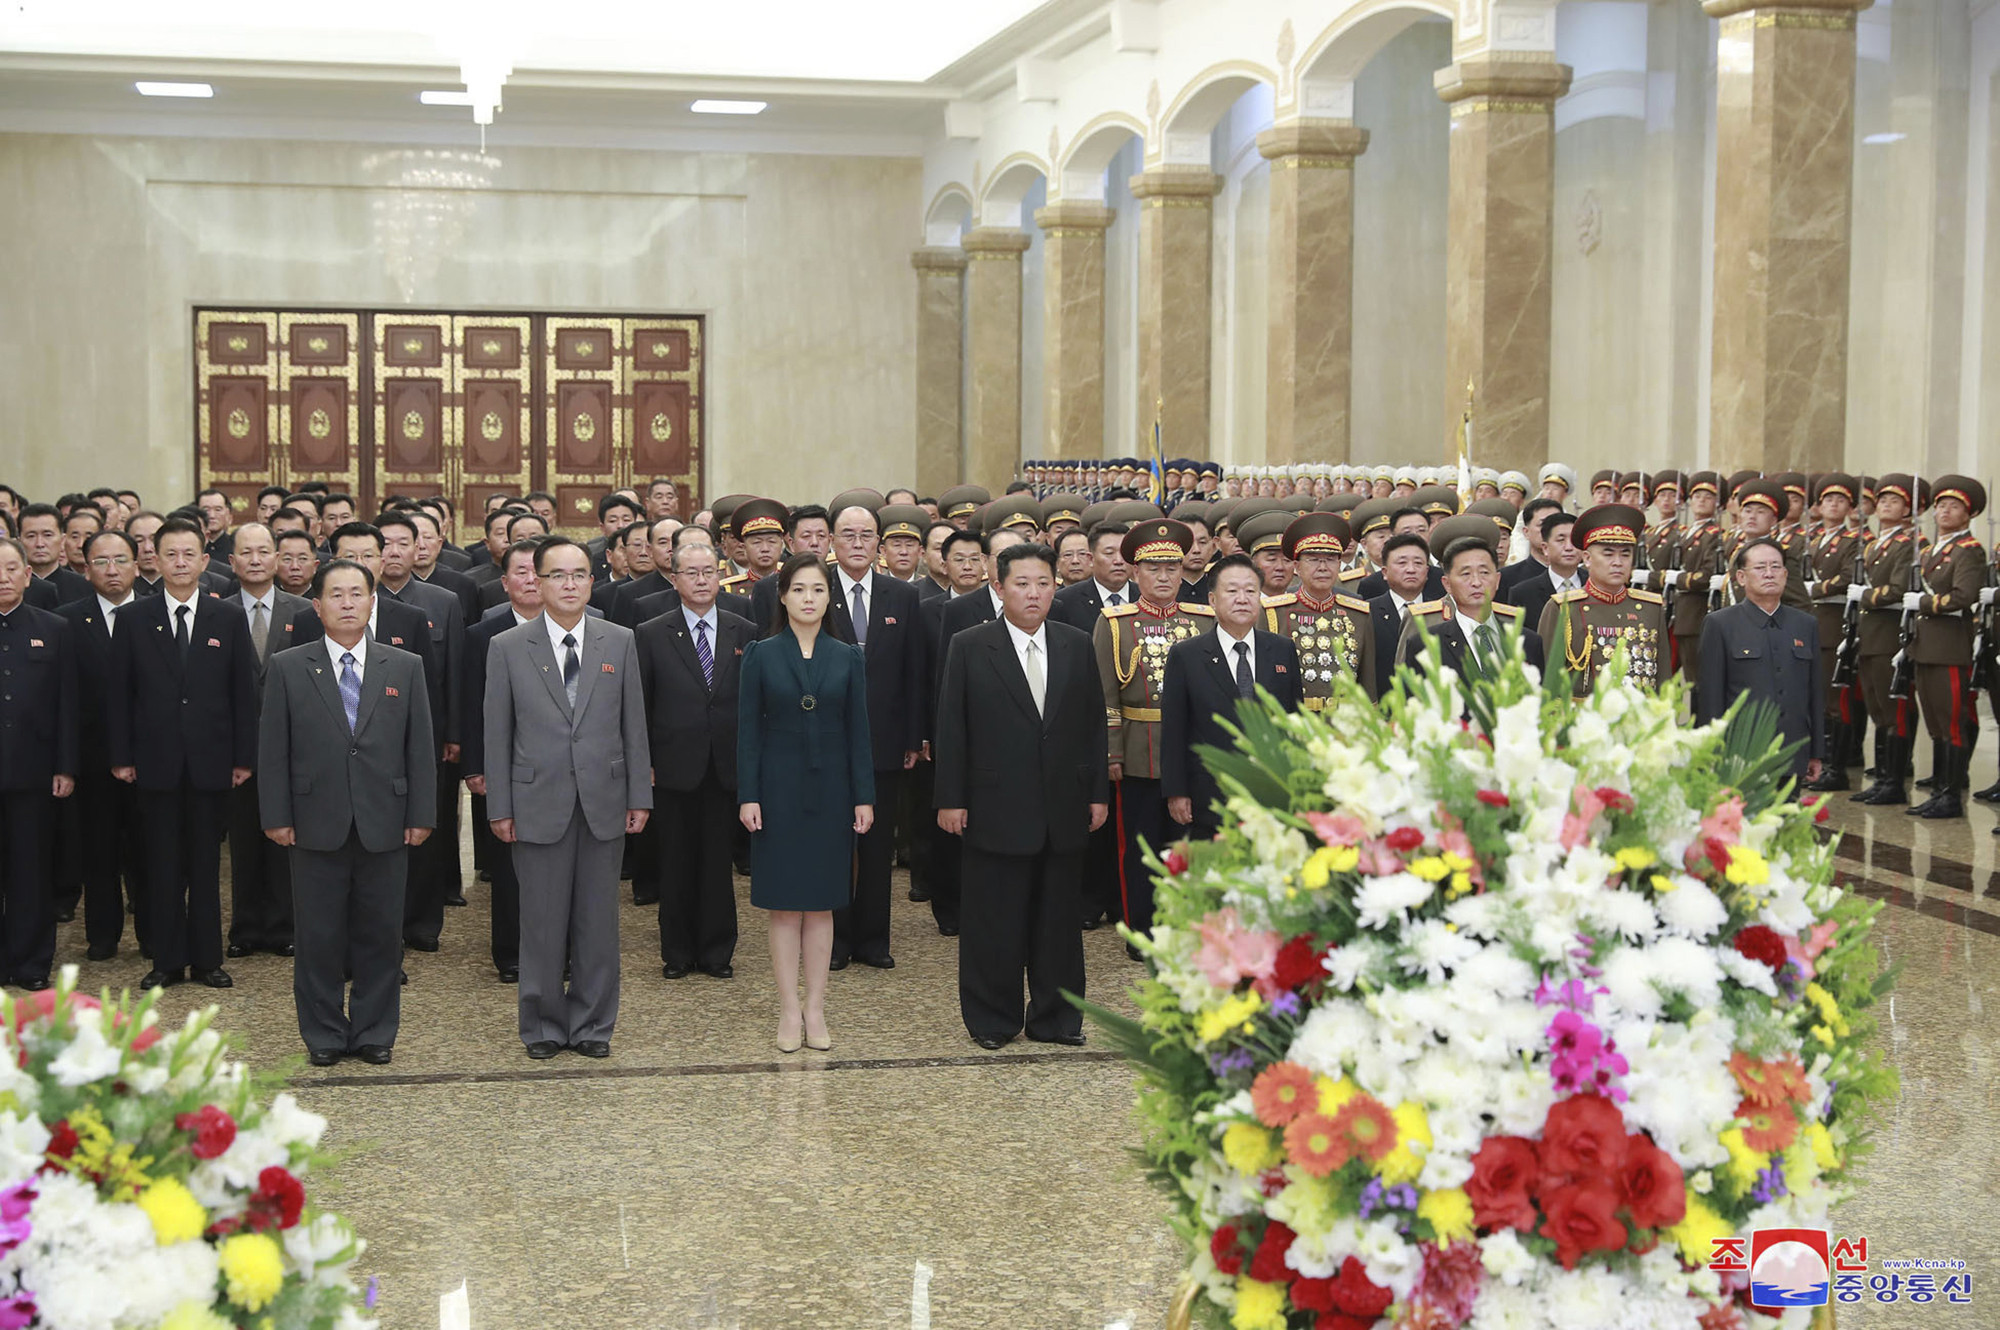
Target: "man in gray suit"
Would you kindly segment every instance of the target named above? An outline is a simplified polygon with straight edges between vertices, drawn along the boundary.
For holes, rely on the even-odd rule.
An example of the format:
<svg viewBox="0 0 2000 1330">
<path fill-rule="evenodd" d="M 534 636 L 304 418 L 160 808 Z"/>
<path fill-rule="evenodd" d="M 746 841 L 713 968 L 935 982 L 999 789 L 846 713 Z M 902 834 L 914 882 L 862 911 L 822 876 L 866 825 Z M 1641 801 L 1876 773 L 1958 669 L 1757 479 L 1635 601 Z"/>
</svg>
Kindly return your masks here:
<svg viewBox="0 0 2000 1330">
<path fill-rule="evenodd" d="M 371 639 L 367 631 L 375 592 L 372 574 L 358 563 L 335 558 L 316 575 L 314 603 L 325 639 L 273 656 L 267 668 L 259 747 L 261 810 L 266 836 L 289 848 L 297 925 L 294 988 L 299 1025 L 313 1066 L 332 1066 L 349 1053 L 372 1065 L 388 1064 L 399 1022 L 401 938 L 409 847 L 423 844 L 436 822 L 436 749 L 423 667 L 417 656 Z"/>
<path fill-rule="evenodd" d="M 231 911 L 226 955 L 233 959 L 261 951 L 281 956 L 293 956 L 293 911 L 287 852 L 267 839 L 262 830 L 259 785 L 255 775 L 230 792 L 228 834 L 231 865 Z M 310 605 L 305 598 L 288 593 L 275 585 L 278 567 L 275 537 L 265 523 L 249 522 L 238 529 L 229 560 L 238 582 L 237 600 L 248 617 L 256 661 L 255 680 L 261 698 L 271 657 L 288 645 L 294 619 Z"/>
<path fill-rule="evenodd" d="M 647 721 L 633 632 L 585 613 L 592 590 L 589 555 L 579 543 L 552 536 L 535 553 L 544 614 L 494 637 L 486 666 L 484 731 L 487 813 L 497 838 L 509 846 L 520 887 L 519 1027 L 529 1057 L 543 1061 L 568 1046 L 584 1056 L 607 1058 L 619 1000 L 618 882 L 625 835 L 643 831 L 653 803 Z M 571 978 L 565 990 L 565 960 L 571 960 Z"/>
</svg>

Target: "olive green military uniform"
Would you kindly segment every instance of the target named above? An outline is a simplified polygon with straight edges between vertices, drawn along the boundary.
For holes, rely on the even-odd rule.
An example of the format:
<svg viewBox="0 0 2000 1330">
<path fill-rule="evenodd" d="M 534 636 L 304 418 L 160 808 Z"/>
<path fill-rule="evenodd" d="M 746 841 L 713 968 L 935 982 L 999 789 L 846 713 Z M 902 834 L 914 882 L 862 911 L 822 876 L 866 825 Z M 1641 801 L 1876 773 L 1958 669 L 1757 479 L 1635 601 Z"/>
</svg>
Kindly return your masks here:
<svg viewBox="0 0 2000 1330">
<path fill-rule="evenodd" d="M 1263 598 L 1265 628 L 1291 638 L 1298 652 L 1301 674 L 1301 708 L 1318 713 L 1326 707 L 1337 672 L 1358 679 L 1373 699 L 1375 691 L 1373 627 L 1368 601 L 1337 591 L 1331 601 L 1321 605 L 1299 592 Z"/>
<path fill-rule="evenodd" d="M 1629 677 L 1640 686 L 1656 690 L 1668 670 L 1663 601 L 1657 593 L 1628 589 L 1612 598 L 1588 587 L 1559 593 L 1545 607 L 1538 628 L 1552 669 L 1560 657 L 1573 677 L 1573 697 L 1586 698 L 1596 675 L 1620 644 L 1625 647 L 1630 658 Z"/>
</svg>

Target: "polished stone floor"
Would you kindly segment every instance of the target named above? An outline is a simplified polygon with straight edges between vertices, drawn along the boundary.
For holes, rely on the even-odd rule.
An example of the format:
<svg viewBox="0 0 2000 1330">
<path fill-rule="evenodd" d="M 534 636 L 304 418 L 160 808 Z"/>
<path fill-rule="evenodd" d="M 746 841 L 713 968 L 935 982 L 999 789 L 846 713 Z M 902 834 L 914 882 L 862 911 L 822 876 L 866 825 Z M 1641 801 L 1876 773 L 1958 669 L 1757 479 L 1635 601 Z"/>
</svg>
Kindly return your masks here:
<svg viewBox="0 0 2000 1330">
<path fill-rule="evenodd" d="M 779 1055 L 762 917 L 739 880 L 744 933 L 733 980 L 660 978 L 653 911 L 625 905 L 623 1005 L 612 1059 L 529 1063 L 515 1035 L 513 990 L 497 983 L 487 958 L 485 886 L 471 885 L 471 907 L 449 911 L 442 951 L 412 956 L 394 1065 L 305 1069 L 292 1013 L 288 962 L 262 957 L 232 962 L 234 990 L 174 989 L 164 999 L 170 1017 L 213 997 L 255 1067 L 294 1066 L 300 1099 L 332 1120 L 329 1144 L 348 1155 L 325 1179 L 323 1198 L 352 1217 L 372 1244 L 360 1267 L 379 1280 L 381 1317 L 389 1330 L 438 1326 L 439 1296 L 464 1284 L 476 1330 L 578 1327 L 743 1330 L 808 1326 L 1031 1330 L 1161 1325 L 1177 1278 L 1178 1252 L 1156 1199 L 1129 1161 L 1131 1075 L 1096 1045 L 1077 1050 L 1022 1043 L 988 1054 L 967 1041 L 955 1009 L 955 942 L 937 935 L 926 907 L 906 902 L 898 873 L 893 972 L 854 967 L 831 978 L 831 1054 Z M 1854 888 L 1885 900 L 1877 937 L 1902 979 L 1882 1025 L 1905 1094 L 1881 1125 L 1868 1189 L 1838 1212 L 1839 1232 L 1870 1237 L 1870 1256 L 1965 1259 L 1975 1276 L 1972 1308 L 1867 1305 L 1842 1310 L 1841 1327 L 2000 1326 L 2000 1147 L 2000 870 L 1992 809 L 1979 804 L 1964 823 L 1924 822 L 1835 799 L 1842 870 Z M 1108 930 L 1085 935 L 1092 996 L 1116 1000 L 1135 972 Z M 134 984 L 145 968 L 128 942 L 117 961 L 82 965 L 86 986 Z M 81 923 L 63 929 L 59 960 L 82 962 Z M 1980 753 L 1974 785 L 1993 780 L 1992 757 Z"/>
</svg>

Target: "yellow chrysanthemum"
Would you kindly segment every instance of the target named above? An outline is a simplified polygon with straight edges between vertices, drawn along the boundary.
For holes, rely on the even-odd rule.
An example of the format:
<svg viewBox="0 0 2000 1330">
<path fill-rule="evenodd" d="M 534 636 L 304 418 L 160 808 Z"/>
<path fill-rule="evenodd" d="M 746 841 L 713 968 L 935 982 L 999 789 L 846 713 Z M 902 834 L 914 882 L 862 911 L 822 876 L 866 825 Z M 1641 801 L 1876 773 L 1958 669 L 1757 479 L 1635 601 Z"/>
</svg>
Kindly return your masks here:
<svg viewBox="0 0 2000 1330">
<path fill-rule="evenodd" d="M 1713 1256 L 1715 1240 L 1730 1236 L 1735 1232 L 1733 1225 L 1721 1216 L 1691 1189 L 1687 1192 L 1684 1217 L 1681 1222 L 1665 1230 L 1666 1236 L 1676 1243 L 1685 1261 L 1692 1265 L 1705 1266 Z"/>
<path fill-rule="evenodd" d="M 1641 846 L 1629 846 L 1619 850 L 1614 858 L 1623 870 L 1635 872 L 1653 867 L 1658 861 L 1657 856 L 1648 848 Z"/>
<path fill-rule="evenodd" d="M 210 1306 L 189 1301 L 181 1304 L 159 1323 L 157 1330 L 235 1330 L 233 1323 L 219 1315 Z"/>
<path fill-rule="evenodd" d="M 1678 888 L 1678 884 L 1669 876 L 1665 874 L 1653 874 L 1650 878 L 1650 884 L 1655 891 L 1660 894 L 1667 894 Z"/>
<path fill-rule="evenodd" d="M 1807 985 L 1803 995 L 1821 1015 L 1821 1023 L 1843 1038 L 1850 1033 L 1850 1029 L 1835 999 L 1824 987 L 1815 982 Z"/>
<path fill-rule="evenodd" d="M 1318 1095 L 1318 1112 L 1330 1118 L 1336 1115 L 1346 1103 L 1360 1093 L 1359 1088 L 1349 1079 L 1344 1077 L 1337 1082 L 1325 1076 L 1314 1078 Z"/>
<path fill-rule="evenodd" d="M 1840 1158 L 1830 1133 L 1823 1123 L 1816 1122 L 1806 1126 L 1801 1137 L 1811 1148 L 1817 1166 L 1823 1172 L 1837 1170 L 1840 1166 Z"/>
<path fill-rule="evenodd" d="M 1729 865 L 1725 873 L 1726 880 L 1732 885 L 1740 887 L 1764 885 L 1769 881 L 1769 864 L 1762 854 L 1749 846 L 1739 843 L 1729 847 Z"/>
<path fill-rule="evenodd" d="M 1448 1245 L 1453 1241 L 1473 1239 L 1474 1233 L 1474 1212 L 1468 1196 L 1461 1188 L 1426 1192 L 1420 1199 L 1417 1208 L 1417 1217 L 1429 1221 L 1435 1232 L 1439 1245 Z"/>
<path fill-rule="evenodd" d="M 68 1115 L 68 1121 L 78 1137 L 78 1146 L 67 1159 L 57 1162 L 74 1176 L 96 1182 L 105 1200 L 116 1203 L 132 1203 L 152 1181 L 146 1171 L 154 1161 L 151 1156 L 135 1157 L 133 1143 L 119 1142 L 96 1108 L 85 1105 Z"/>
<path fill-rule="evenodd" d="M 262 1233 L 245 1233 L 230 1237 L 220 1244 L 218 1256 L 228 1298 L 234 1303 L 252 1312 L 259 1311 L 276 1297 L 283 1287 L 284 1275 L 282 1251 L 274 1240 Z"/>
<path fill-rule="evenodd" d="M 1393 1114 L 1398 1130 L 1397 1145 L 1376 1164 L 1375 1171 L 1384 1183 L 1392 1185 L 1415 1181 L 1421 1172 L 1432 1141 L 1427 1114 L 1420 1103 L 1406 1101 L 1397 1106 Z"/>
<path fill-rule="evenodd" d="M 1756 1184 L 1758 1174 L 1769 1165 L 1769 1154 L 1752 1149 L 1747 1143 L 1742 1129 L 1732 1127 L 1720 1133 L 1719 1140 L 1729 1150 L 1730 1159 L 1724 1170 L 1725 1176 L 1740 1188 L 1747 1189 Z"/>
<path fill-rule="evenodd" d="M 1285 1330 L 1286 1322 L 1285 1312 L 1286 1292 L 1284 1285 L 1262 1282 L 1241 1276 L 1236 1287 L 1236 1306 L 1231 1319 L 1232 1330 Z"/>
<path fill-rule="evenodd" d="M 182 1182 L 175 1179 L 167 1178 L 155 1181 L 139 1195 L 137 1203 L 151 1220 L 157 1244 L 167 1246 L 199 1238 L 207 1226 L 207 1212 Z"/>
<path fill-rule="evenodd" d="M 1284 1154 L 1273 1133 L 1253 1123 L 1237 1122 L 1225 1130 L 1222 1142 L 1223 1155 L 1233 1169 L 1247 1176 L 1252 1176 L 1283 1162 Z"/>
<path fill-rule="evenodd" d="M 1809 1189 L 1820 1175 L 1810 1144 L 1801 1136 L 1779 1156 L 1787 1191 L 1796 1195 Z"/>
<path fill-rule="evenodd" d="M 1263 1006 L 1263 1000 L 1253 988 L 1226 998 L 1222 1003 L 1201 1015 L 1197 1024 L 1198 1037 L 1204 1042 L 1215 1042 L 1237 1027 L 1247 1025 L 1249 1021 Z"/>
<path fill-rule="evenodd" d="M 1453 871 L 1441 856 L 1423 856 L 1410 861 L 1408 867 L 1412 874 L 1426 881 L 1435 883 L 1447 877 Z"/>
<path fill-rule="evenodd" d="M 1308 889 L 1317 890 L 1326 888 L 1333 874 L 1350 873 L 1358 866 L 1359 852 L 1354 846 L 1323 846 L 1309 857 L 1300 870 L 1300 880 Z"/>
</svg>

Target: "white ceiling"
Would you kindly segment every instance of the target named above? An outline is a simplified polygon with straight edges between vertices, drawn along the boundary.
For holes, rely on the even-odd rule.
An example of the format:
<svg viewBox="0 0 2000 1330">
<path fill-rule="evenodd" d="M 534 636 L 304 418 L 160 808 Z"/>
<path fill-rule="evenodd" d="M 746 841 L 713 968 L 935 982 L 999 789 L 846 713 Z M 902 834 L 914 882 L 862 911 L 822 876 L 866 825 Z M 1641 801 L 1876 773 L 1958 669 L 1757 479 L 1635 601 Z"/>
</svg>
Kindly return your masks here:
<svg viewBox="0 0 2000 1330">
<path fill-rule="evenodd" d="M 264 137 L 473 144 L 480 139 L 467 108 L 419 106 L 419 90 L 460 87 L 460 60 L 494 56 L 514 66 L 487 143 L 914 154 L 940 128 L 943 105 L 963 95 L 968 75 L 994 73 L 1102 0 L 746 0 L 696 5 L 663 0 L 345 0 L 334 6 L 264 0 L 16 0 L 0 9 L 0 131 Z M 210 100 L 144 99 L 131 86 L 139 78 L 207 81 L 216 89 Z M 696 116 L 687 107 L 695 97 L 751 98 L 771 103 L 755 117 Z"/>
</svg>

